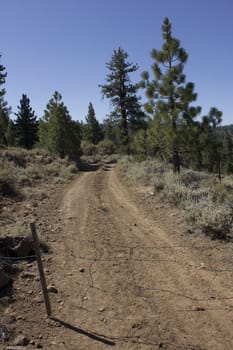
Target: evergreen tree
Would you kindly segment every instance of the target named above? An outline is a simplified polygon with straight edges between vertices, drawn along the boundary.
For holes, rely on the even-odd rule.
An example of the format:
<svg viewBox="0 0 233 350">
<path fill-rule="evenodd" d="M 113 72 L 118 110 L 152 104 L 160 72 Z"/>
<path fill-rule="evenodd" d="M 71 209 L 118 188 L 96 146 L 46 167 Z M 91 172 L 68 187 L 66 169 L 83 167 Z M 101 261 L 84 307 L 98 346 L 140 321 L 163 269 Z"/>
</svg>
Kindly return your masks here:
<svg viewBox="0 0 233 350">
<path fill-rule="evenodd" d="M 151 55 L 155 62 L 152 67 L 154 79 L 150 81 L 149 73 L 145 71 L 142 75 L 143 80 L 141 86 L 146 88 L 146 92 L 149 102 L 145 105 L 146 111 L 154 116 L 155 121 L 153 126 L 159 140 L 158 147 L 162 153 L 168 153 L 173 163 L 174 168 L 174 172 L 180 172 L 181 154 L 187 152 L 189 147 L 188 141 L 188 137 L 193 127 L 193 123 L 194 119 L 200 111 L 200 107 L 193 107 L 189 104 L 196 100 L 196 96 L 193 83 L 185 83 L 185 77 L 183 70 L 188 56 L 184 49 L 180 45 L 180 41 L 172 36 L 171 25 L 168 18 L 165 18 L 162 26 L 162 30 L 164 42 L 161 50 L 152 49 Z"/>
<path fill-rule="evenodd" d="M 27 149 L 31 149 L 33 146 L 38 140 L 38 125 L 37 118 L 35 115 L 35 113 L 30 105 L 30 100 L 27 96 L 26 94 L 23 94 L 18 107 L 18 112 L 14 114 L 18 117 L 16 118 L 15 124 L 16 144 Z"/>
<path fill-rule="evenodd" d="M 95 116 L 95 113 L 94 108 L 91 102 L 90 101 L 88 108 L 88 113 L 86 117 L 86 123 L 84 126 L 84 134 L 83 136 L 85 140 L 89 142 L 94 144 L 98 144 L 103 138 L 103 133 L 100 125 L 98 121 Z"/>
<path fill-rule="evenodd" d="M 130 144 L 129 135 L 129 126 L 130 122 L 133 123 L 135 117 L 139 118 L 140 110 L 140 106 L 138 98 L 136 94 L 137 90 L 137 85 L 132 84 L 130 80 L 129 74 L 135 72 L 139 67 L 127 61 L 128 55 L 122 48 L 118 48 L 118 50 L 114 50 L 110 63 L 105 64 L 110 71 L 106 78 L 106 84 L 100 85 L 103 96 L 110 99 L 114 109 L 111 115 L 113 117 L 117 120 L 119 129 L 119 145 L 123 152 L 129 153 L 129 142 Z"/>
<path fill-rule="evenodd" d="M 69 112 L 67 108 L 62 101 L 62 96 L 56 91 L 47 106 L 44 113 L 44 117 L 40 120 L 39 125 L 39 140 L 42 147 L 43 147 L 52 153 L 58 154 L 62 158 L 67 156 L 71 159 L 75 160 L 79 160 L 81 153 L 80 143 L 81 141 L 81 132 L 79 124 L 73 121 L 70 116 Z"/>
<path fill-rule="evenodd" d="M 8 144 L 9 134 L 10 117 L 9 116 L 10 112 L 10 108 L 9 108 L 7 103 L 4 98 L 6 92 L 5 88 L 1 87 L 5 84 L 5 80 L 7 76 L 5 69 L 5 68 L 1 63 L 0 66 L 0 144 L 6 145 Z M 0 60 L 1 58 L 1 53 L 0 55 Z"/>
<path fill-rule="evenodd" d="M 233 138 L 229 131 L 225 130 L 224 129 L 221 133 L 222 137 L 222 153 L 221 157 L 222 161 L 222 169 L 224 173 L 231 174 L 233 173 Z"/>
<path fill-rule="evenodd" d="M 202 159 L 203 167 L 212 172 L 218 172 L 219 176 L 219 180 L 221 180 L 221 161 L 222 155 L 223 139 L 220 134 L 217 130 L 222 121 L 222 112 L 216 108 L 212 106 L 208 115 L 203 117 L 201 126 L 202 130 L 201 135 L 201 139 Z"/>
</svg>

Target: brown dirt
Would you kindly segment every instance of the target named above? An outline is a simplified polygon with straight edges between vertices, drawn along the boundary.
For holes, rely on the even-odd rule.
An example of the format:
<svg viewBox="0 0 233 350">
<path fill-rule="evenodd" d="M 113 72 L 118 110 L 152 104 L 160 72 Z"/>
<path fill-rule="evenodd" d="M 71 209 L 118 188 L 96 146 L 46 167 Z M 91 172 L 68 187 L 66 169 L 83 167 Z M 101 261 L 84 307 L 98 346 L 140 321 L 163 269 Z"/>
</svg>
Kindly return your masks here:
<svg viewBox="0 0 233 350">
<path fill-rule="evenodd" d="M 163 209 L 156 209 L 153 201 L 148 193 L 137 188 L 129 188 L 119 180 L 116 169 L 112 166 L 105 166 L 96 171 L 85 172 L 69 185 L 61 194 L 54 196 L 40 209 L 42 217 L 38 221 L 42 230 L 47 230 L 47 239 L 51 249 L 50 254 L 44 256 L 45 271 L 48 284 L 54 284 L 58 290 L 57 294 L 50 294 L 54 320 L 48 320 L 44 315 L 44 307 L 38 278 L 16 278 L 12 289 L 13 299 L 9 307 L 2 308 L 6 322 L 12 314 L 16 317 L 15 334 L 24 333 L 31 341 L 31 349 L 41 345 L 45 349 L 71 350 L 104 349 L 115 347 L 115 349 L 152 349 L 225 350 L 233 348 L 233 290 L 232 245 L 217 241 L 213 241 L 201 235 L 184 233 L 185 229 L 175 211 L 169 213 Z M 36 262 L 28 263 L 24 262 L 19 266 L 24 270 L 37 274 Z M 62 200 L 54 205 L 55 198 Z"/>
</svg>

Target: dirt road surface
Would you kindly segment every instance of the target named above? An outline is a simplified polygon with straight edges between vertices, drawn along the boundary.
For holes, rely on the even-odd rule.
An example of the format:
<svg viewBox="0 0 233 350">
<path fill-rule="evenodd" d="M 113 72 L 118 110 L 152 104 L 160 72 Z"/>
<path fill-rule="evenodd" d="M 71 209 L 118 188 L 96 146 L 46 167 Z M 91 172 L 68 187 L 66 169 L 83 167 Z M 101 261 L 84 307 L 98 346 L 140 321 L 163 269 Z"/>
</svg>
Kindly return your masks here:
<svg viewBox="0 0 233 350">
<path fill-rule="evenodd" d="M 106 166 L 98 170 L 84 173 L 72 183 L 64 195 L 59 212 L 63 232 L 53 243 L 53 267 L 52 276 L 59 294 L 52 296 L 53 315 L 58 325 L 53 334 L 53 338 L 48 339 L 48 349 L 96 350 L 112 348 L 119 349 L 181 349 L 194 350 L 198 349 L 225 350 L 233 348 L 233 271 L 230 260 L 230 248 L 223 244 L 204 237 L 193 236 L 179 232 L 172 217 L 162 217 L 148 210 L 142 201 L 136 201 L 137 197 L 120 182 L 113 166 Z"/>
</svg>

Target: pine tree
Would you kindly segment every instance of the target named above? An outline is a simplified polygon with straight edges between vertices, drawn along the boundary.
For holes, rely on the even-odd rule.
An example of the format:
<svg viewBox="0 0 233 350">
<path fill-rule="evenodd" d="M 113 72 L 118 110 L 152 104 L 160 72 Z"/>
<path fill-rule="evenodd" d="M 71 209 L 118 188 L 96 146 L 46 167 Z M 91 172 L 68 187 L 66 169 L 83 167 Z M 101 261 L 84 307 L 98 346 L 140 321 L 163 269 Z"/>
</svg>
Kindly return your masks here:
<svg viewBox="0 0 233 350">
<path fill-rule="evenodd" d="M 146 94 L 149 100 L 145 107 L 147 112 L 153 115 L 155 119 L 154 127 L 161 143 L 157 145 L 163 153 L 168 152 L 173 163 L 174 172 L 180 172 L 181 154 L 187 152 L 188 144 L 188 135 L 192 128 L 194 119 L 200 111 L 200 107 L 193 107 L 189 104 L 196 100 L 196 96 L 193 83 L 185 83 L 185 77 L 183 70 L 188 56 L 186 52 L 180 45 L 180 41 L 172 36 L 171 25 L 168 18 L 165 18 L 162 27 L 162 31 L 164 42 L 161 50 L 152 49 L 151 55 L 155 62 L 152 67 L 154 77 L 153 81 L 149 81 L 150 77 L 148 72 L 143 72 L 141 86 L 146 88 Z"/>
<path fill-rule="evenodd" d="M 10 118 L 9 116 L 10 112 L 10 108 L 9 108 L 7 103 L 4 98 L 6 92 L 5 88 L 1 88 L 5 83 L 5 82 L 7 75 L 5 68 L 1 63 L 0 65 L 0 144 L 7 145 L 8 143 L 8 136 L 9 132 Z M 1 58 L 1 53 L 0 55 L 0 60 Z"/>
<path fill-rule="evenodd" d="M 85 140 L 89 142 L 94 144 L 98 144 L 103 138 L 103 133 L 99 123 L 95 116 L 95 111 L 93 106 L 91 102 L 90 101 L 88 108 L 88 113 L 86 117 L 86 123 L 84 126 L 84 134 L 83 136 Z"/>
<path fill-rule="evenodd" d="M 80 143 L 81 141 L 81 131 L 78 123 L 72 121 L 71 117 L 67 108 L 62 101 L 62 96 L 56 90 L 54 94 L 47 105 L 44 113 L 44 117 L 40 120 L 39 125 L 39 140 L 42 147 L 46 149 L 52 153 L 58 154 L 63 159 L 66 155 L 71 159 L 75 160 L 79 160 L 81 153 Z"/>
<path fill-rule="evenodd" d="M 18 112 L 14 114 L 18 117 L 17 118 L 15 122 L 15 126 L 16 142 L 17 146 L 23 147 L 27 149 L 31 149 L 33 146 L 38 140 L 38 123 L 37 118 L 35 115 L 35 113 L 30 105 L 30 100 L 27 96 L 26 94 L 23 94 L 18 107 Z"/>
<path fill-rule="evenodd" d="M 222 169 L 224 173 L 228 174 L 232 174 L 233 172 L 233 138 L 229 131 L 225 130 L 221 133 L 223 137 L 222 140 Z"/>
<path fill-rule="evenodd" d="M 201 137 L 202 159 L 203 165 L 208 171 L 213 172 L 217 172 L 219 176 L 219 180 L 221 180 L 221 167 L 222 149 L 223 145 L 222 142 L 223 140 L 220 134 L 217 130 L 217 127 L 219 127 L 222 121 L 222 112 L 213 106 L 210 110 L 208 115 L 203 117 L 201 126 L 202 128 Z"/>
<path fill-rule="evenodd" d="M 128 55 L 123 49 L 119 48 L 114 51 L 110 62 L 106 64 L 106 65 L 110 72 L 106 78 L 106 84 L 100 85 L 103 96 L 111 100 L 111 102 L 114 108 L 113 112 L 111 113 L 111 117 L 113 117 L 117 120 L 119 128 L 119 145 L 124 153 L 129 153 L 129 146 L 130 140 L 129 129 L 129 125 L 133 120 L 134 117 L 139 117 L 140 104 L 138 98 L 136 94 L 138 88 L 136 84 L 132 84 L 130 80 L 129 74 L 138 70 L 138 66 L 131 63 L 127 61 Z"/>
</svg>

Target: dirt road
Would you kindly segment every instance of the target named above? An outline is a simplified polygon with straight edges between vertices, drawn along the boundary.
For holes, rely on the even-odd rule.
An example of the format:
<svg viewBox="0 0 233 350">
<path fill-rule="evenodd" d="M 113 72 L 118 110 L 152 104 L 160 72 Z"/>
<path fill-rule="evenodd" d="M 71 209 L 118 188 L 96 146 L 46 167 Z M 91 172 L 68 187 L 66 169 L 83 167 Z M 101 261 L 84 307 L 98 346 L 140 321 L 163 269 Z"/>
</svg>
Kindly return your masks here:
<svg viewBox="0 0 233 350">
<path fill-rule="evenodd" d="M 233 349 L 233 268 L 230 263 L 230 246 L 202 237 L 181 233 L 175 225 L 175 218 L 167 216 L 160 218 L 161 212 L 153 214 L 147 210 L 145 203 L 137 202 L 135 196 L 119 180 L 114 167 L 106 166 L 96 171 L 83 173 L 70 187 L 64 196 L 60 210 L 60 220 L 64 224 L 63 233 L 53 244 L 53 279 L 59 292 L 52 300 L 54 313 L 63 325 L 57 328 L 55 341 L 48 348 L 80 350 L 116 348 L 114 349 L 209 349 L 213 350 L 222 349 Z"/>
</svg>

